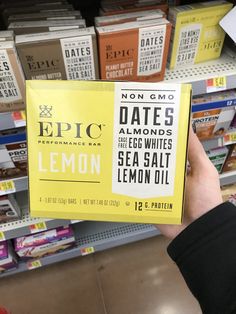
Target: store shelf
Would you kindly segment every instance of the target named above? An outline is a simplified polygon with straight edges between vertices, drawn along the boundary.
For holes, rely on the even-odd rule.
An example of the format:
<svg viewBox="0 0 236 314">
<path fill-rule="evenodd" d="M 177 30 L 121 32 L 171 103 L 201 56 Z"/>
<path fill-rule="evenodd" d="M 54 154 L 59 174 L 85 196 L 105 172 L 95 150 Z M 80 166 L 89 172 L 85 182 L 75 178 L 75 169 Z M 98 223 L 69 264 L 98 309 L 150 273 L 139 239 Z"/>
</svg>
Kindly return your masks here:
<svg viewBox="0 0 236 314">
<path fill-rule="evenodd" d="M 26 191 L 28 188 L 28 177 L 26 176 L 24 177 L 16 178 L 5 180 L 1 180 L 0 183 L 0 195 L 4 195 L 13 193 L 17 192 Z"/>
<path fill-rule="evenodd" d="M 22 211 L 22 219 L 2 224 L 0 224 L 0 240 L 6 240 L 14 238 L 41 231 L 56 228 L 62 226 L 66 226 L 80 221 L 76 220 L 70 220 L 54 219 L 50 219 L 32 218 L 29 214 L 27 200 L 28 200 L 27 193 L 25 192 L 15 196 Z"/>
<path fill-rule="evenodd" d="M 74 226 L 76 237 L 76 247 L 67 251 L 35 260 L 35 263 L 20 262 L 17 269 L 1 274 L 0 277 L 11 275 L 39 267 L 48 265 L 87 254 L 86 252 L 95 252 L 115 247 L 121 245 L 148 238 L 159 234 L 159 232 L 153 225 L 141 224 L 108 223 L 102 222 L 83 222 Z"/>
<path fill-rule="evenodd" d="M 236 61 L 233 55 L 229 55 L 225 51 L 219 59 L 218 59 L 202 63 L 191 66 L 178 68 L 179 69 L 171 70 L 167 69 L 165 75 L 165 82 L 170 83 L 191 83 L 192 85 L 193 95 L 203 94 L 207 93 L 207 80 L 213 78 L 222 77 L 226 77 L 226 84 L 225 89 L 229 89 L 236 88 Z"/>
<path fill-rule="evenodd" d="M 25 117 L 23 116 L 21 111 L 17 111 L 19 112 L 12 112 L 0 113 L 0 131 L 8 129 L 10 129 L 18 127 L 22 127 L 26 125 Z"/>
<path fill-rule="evenodd" d="M 236 171 L 230 171 L 232 172 L 227 172 L 220 174 L 220 182 L 221 186 L 227 185 L 230 184 L 236 183 Z"/>
<path fill-rule="evenodd" d="M 222 136 L 220 137 L 214 138 L 204 141 L 202 141 L 202 144 L 205 150 L 208 150 L 216 148 L 226 146 L 224 145 L 229 145 L 236 144 L 236 129 L 234 129 L 232 128 Z"/>
</svg>

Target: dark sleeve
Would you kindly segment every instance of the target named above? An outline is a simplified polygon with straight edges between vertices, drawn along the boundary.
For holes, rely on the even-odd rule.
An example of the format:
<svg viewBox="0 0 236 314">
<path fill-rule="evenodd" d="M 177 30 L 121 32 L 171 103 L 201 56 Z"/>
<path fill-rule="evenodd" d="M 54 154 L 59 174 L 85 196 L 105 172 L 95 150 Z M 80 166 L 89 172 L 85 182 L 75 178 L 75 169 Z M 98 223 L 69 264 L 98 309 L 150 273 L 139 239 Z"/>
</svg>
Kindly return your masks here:
<svg viewBox="0 0 236 314">
<path fill-rule="evenodd" d="M 170 243 L 167 249 L 170 256 L 176 263 L 180 270 L 189 288 L 198 301 L 204 314 L 223 314 L 236 313 L 236 208 L 233 204 L 226 202 L 213 209 L 198 219 L 190 225 Z"/>
</svg>

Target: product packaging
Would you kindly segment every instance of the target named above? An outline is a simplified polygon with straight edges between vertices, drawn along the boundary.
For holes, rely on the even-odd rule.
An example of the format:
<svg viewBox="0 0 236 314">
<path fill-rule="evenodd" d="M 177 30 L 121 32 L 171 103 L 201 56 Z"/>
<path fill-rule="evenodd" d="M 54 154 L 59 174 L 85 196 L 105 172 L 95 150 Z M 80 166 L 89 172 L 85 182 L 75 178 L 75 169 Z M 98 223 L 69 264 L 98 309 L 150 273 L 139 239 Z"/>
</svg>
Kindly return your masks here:
<svg viewBox="0 0 236 314">
<path fill-rule="evenodd" d="M 90 220 L 181 224 L 183 206 L 187 143 L 189 121 L 191 85 L 147 83 L 88 81 L 36 81 L 27 81 L 27 124 L 28 140 L 30 211 L 33 217 L 41 217 Z"/>
<path fill-rule="evenodd" d="M 218 58 L 220 56 L 224 41 L 225 33 L 218 23 L 228 11 L 232 8 L 233 4 L 226 1 L 217 0 L 219 1 L 208 1 L 200 3 L 174 7 L 170 7 L 169 12 L 169 20 L 172 24 L 171 48 L 170 49 L 170 68 L 178 68 L 182 66 L 192 65 L 201 62 Z"/>
<path fill-rule="evenodd" d="M 3 41 L 14 41 L 14 32 L 11 30 L 6 30 L 4 31 L 0 31 L 0 42 Z"/>
<path fill-rule="evenodd" d="M 224 202 L 228 201 L 233 203 L 236 207 L 236 184 L 233 184 L 229 185 L 221 187 L 221 192 L 223 199 Z"/>
<path fill-rule="evenodd" d="M 21 211 L 12 193 L 8 195 L 0 196 L 0 223 L 4 223 L 12 220 L 17 219 L 21 217 Z"/>
<path fill-rule="evenodd" d="M 17 177 L 22 177 L 27 176 L 27 149 L 25 129 L 18 128 L 14 129 L 8 131 L 0 132 L 0 180 L 6 180 Z"/>
<path fill-rule="evenodd" d="M 170 39 L 171 25 L 165 18 L 159 18 L 159 19 L 143 21 L 138 21 L 102 27 L 97 27 L 99 51 L 100 73 L 101 79 L 108 80 L 148 81 L 157 82 L 164 79 L 169 43 Z"/>
<path fill-rule="evenodd" d="M 236 170 L 236 144 L 229 146 L 229 152 L 227 158 L 223 167 L 223 172 L 234 171 Z"/>
<path fill-rule="evenodd" d="M 8 28 L 14 30 L 15 35 L 29 34 L 53 31 L 82 28 L 86 27 L 84 19 L 78 19 L 74 20 L 66 20 L 58 21 L 60 20 L 40 21 L 33 21 L 19 22 L 11 23 Z"/>
<path fill-rule="evenodd" d="M 126 13 L 114 15 L 102 16 L 95 17 L 95 26 L 104 26 L 117 24 L 130 22 L 135 21 L 152 19 L 159 18 L 163 18 L 166 16 L 164 12 L 160 10 L 148 10 L 146 11 L 142 11 Z"/>
<path fill-rule="evenodd" d="M 101 4 L 100 14 L 98 15 L 113 15 L 125 13 L 141 11 L 155 9 L 159 9 L 166 13 L 167 14 L 168 9 L 168 5 L 166 0 L 152 0 L 154 1 L 137 2 L 120 4 L 114 5 L 116 4 L 107 4 L 103 5 Z"/>
<path fill-rule="evenodd" d="M 9 242 L 5 241 L 1 241 L 3 242 L 0 242 L 0 272 L 7 271 L 13 269 L 15 269 L 17 266 L 17 261 L 15 255 Z"/>
<path fill-rule="evenodd" d="M 18 256 L 22 258 L 40 258 L 46 255 L 54 254 L 65 250 L 71 247 L 75 243 L 75 239 L 73 230 L 71 226 L 66 227 L 61 227 L 34 234 L 21 237 L 14 239 L 14 244 L 15 250 Z"/>
<path fill-rule="evenodd" d="M 98 69 L 97 52 L 96 35 L 93 27 L 80 29 L 33 34 L 21 35 L 16 36 L 16 45 L 25 75 L 26 79 L 41 79 L 56 80 L 60 79 L 77 80 L 91 80 L 98 79 Z"/>
<path fill-rule="evenodd" d="M 227 91 L 212 93 L 193 97 L 192 102 L 192 121 L 193 127 L 196 133 L 200 140 L 205 140 L 217 136 L 223 135 L 229 128 L 235 115 L 236 97 L 236 91 L 232 90 Z"/>
<path fill-rule="evenodd" d="M 25 107 L 25 82 L 23 73 L 20 62 L 19 62 L 14 42 L 12 41 L 0 41 L 0 112 L 10 111 L 24 109 Z"/>
<path fill-rule="evenodd" d="M 221 147 L 219 148 L 213 149 L 206 151 L 207 155 L 219 173 L 223 172 L 222 171 L 222 168 L 226 160 L 226 158 L 228 154 L 228 148 L 226 147 Z"/>
</svg>

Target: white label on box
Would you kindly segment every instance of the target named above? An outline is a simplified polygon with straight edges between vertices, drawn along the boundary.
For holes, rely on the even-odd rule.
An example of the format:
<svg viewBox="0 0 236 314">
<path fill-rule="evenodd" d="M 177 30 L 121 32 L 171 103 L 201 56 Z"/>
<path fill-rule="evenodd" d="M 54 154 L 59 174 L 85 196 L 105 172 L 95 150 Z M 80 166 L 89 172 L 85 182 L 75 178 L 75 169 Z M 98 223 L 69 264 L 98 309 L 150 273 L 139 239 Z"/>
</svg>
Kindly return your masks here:
<svg viewBox="0 0 236 314">
<path fill-rule="evenodd" d="M 64 61 L 66 71 L 67 79 L 70 80 L 91 80 L 95 79 L 95 73 L 94 56 L 92 40 L 92 36 L 83 36 L 79 37 L 69 38 L 60 39 L 61 45 Z"/>
<path fill-rule="evenodd" d="M 20 100 L 22 98 L 19 87 L 17 82 L 6 50 L 0 50 L 0 102 L 4 103 L 8 103 Z"/>
<path fill-rule="evenodd" d="M 137 75 L 150 75 L 161 71 L 165 43 L 166 29 L 166 25 L 157 26 L 152 28 L 148 27 L 149 28 L 139 28 L 139 41 Z"/>
<path fill-rule="evenodd" d="M 201 28 L 201 24 L 194 24 L 181 28 L 180 32 L 179 37 L 178 47 L 176 57 L 176 62 L 175 67 L 180 66 L 193 65 L 195 61 L 196 56 L 200 39 Z"/>
<path fill-rule="evenodd" d="M 153 89 L 144 88 L 140 89 L 140 85 L 132 83 L 132 89 L 130 83 L 115 83 L 114 133 L 113 138 L 113 157 L 112 180 L 112 192 L 118 194 L 141 198 L 168 196 L 172 196 L 174 192 L 174 183 L 176 163 L 177 140 L 180 102 L 180 85 L 174 85 L 170 88 L 168 84 L 162 85 L 162 89 L 158 91 L 158 85 Z"/>
</svg>

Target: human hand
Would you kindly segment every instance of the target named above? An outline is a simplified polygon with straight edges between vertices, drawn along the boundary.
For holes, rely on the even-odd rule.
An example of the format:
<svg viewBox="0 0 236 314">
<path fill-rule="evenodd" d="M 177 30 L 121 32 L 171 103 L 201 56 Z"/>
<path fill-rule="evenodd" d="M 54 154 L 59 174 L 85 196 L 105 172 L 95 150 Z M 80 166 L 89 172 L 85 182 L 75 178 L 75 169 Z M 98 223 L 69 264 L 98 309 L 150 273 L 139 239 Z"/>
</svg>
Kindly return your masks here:
<svg viewBox="0 0 236 314">
<path fill-rule="evenodd" d="M 185 211 L 182 225 L 156 225 L 161 232 L 161 233 L 171 239 L 174 238 L 190 224 L 198 218 L 207 212 L 223 202 L 221 194 L 219 178 L 218 172 L 207 156 L 199 140 L 190 127 L 189 137 L 188 158 L 191 167 L 186 179 L 185 202 Z"/>
</svg>

